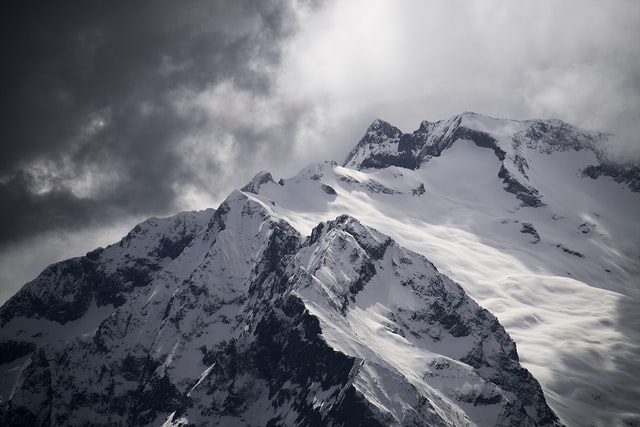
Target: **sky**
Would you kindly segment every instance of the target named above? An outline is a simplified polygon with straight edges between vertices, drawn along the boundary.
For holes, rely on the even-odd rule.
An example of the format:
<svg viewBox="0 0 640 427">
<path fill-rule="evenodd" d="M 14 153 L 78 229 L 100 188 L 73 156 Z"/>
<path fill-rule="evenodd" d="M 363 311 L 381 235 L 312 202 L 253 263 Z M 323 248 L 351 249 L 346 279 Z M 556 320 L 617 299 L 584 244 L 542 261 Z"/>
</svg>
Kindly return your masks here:
<svg viewBox="0 0 640 427">
<path fill-rule="evenodd" d="M 309 163 L 322 160 L 342 161 L 373 120 L 379 117 L 410 133 L 424 120 L 437 121 L 468 110 L 503 119 L 558 118 L 583 128 L 613 133 L 609 149 L 623 159 L 640 160 L 640 3 L 635 0 L 437 1 L 409 0 L 217 0 L 113 2 L 91 0 L 82 2 L 3 2 L 0 8 L 0 48 L 4 59 L 0 81 L 0 303 L 49 264 L 117 241 L 135 224 L 151 216 L 168 216 L 180 211 L 215 207 L 235 188 L 239 188 L 260 170 L 268 170 L 277 178 L 291 176 Z"/>
</svg>

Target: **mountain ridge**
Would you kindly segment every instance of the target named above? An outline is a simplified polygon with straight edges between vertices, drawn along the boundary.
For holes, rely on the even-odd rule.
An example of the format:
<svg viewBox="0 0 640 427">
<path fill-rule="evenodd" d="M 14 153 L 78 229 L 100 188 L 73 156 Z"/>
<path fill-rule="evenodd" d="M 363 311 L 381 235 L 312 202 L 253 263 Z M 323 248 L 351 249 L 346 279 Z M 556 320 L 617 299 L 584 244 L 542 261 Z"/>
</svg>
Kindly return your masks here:
<svg viewBox="0 0 640 427">
<path fill-rule="evenodd" d="M 446 371 L 473 382 L 464 394 L 454 386 L 448 388 L 404 377 L 390 358 L 383 367 L 373 355 L 364 358 L 319 338 L 327 315 L 346 316 L 380 272 L 388 251 L 399 251 L 397 244 L 346 215 L 319 225 L 305 241 L 290 225 L 270 215 L 263 205 L 236 191 L 214 212 L 204 229 L 177 258 L 98 325 L 94 333 L 39 346 L 25 366 L 2 417 L 7 426 L 24 422 L 42 424 L 83 423 L 82 408 L 90 404 L 93 423 L 155 424 L 166 416 L 168 422 L 224 423 L 243 420 L 247 423 L 349 425 L 353 420 L 382 425 L 449 425 L 463 423 L 519 424 L 524 423 L 554 425 L 556 418 L 546 405 L 542 392 L 532 376 L 518 365 L 516 347 L 494 317 L 467 298 L 460 287 L 443 278 L 429 262 L 425 266 L 436 281 L 427 283 L 417 277 L 401 285 L 437 298 L 420 316 L 427 316 L 432 329 L 442 327 L 437 340 L 474 337 L 475 342 L 460 341 L 463 353 L 423 359 L 445 364 L 429 375 L 447 379 Z M 404 337 L 402 329 L 426 323 L 411 316 L 415 309 L 400 305 L 402 320 L 384 336 Z M 389 374 L 396 379 L 384 381 L 405 391 L 391 400 L 381 400 L 385 389 L 360 384 Z M 180 267 L 199 244 L 208 251 L 196 251 L 199 260 L 180 278 Z M 337 294 L 327 299 L 325 310 L 317 311 L 327 285 Z M 413 264 L 420 256 L 401 250 L 402 264 Z M 201 360 L 201 373 L 187 365 L 194 355 Z M 462 301 L 482 315 L 460 310 Z M 334 283 L 331 272 L 342 272 L 344 279 Z M 211 401 L 210 393 L 221 393 L 227 397 Z M 389 305 L 388 325 L 396 324 Z M 329 262 L 344 264 L 338 268 L 325 268 Z M 355 335 L 340 344 L 355 345 Z M 56 391 L 51 395 L 36 392 L 41 389 Z M 484 323 L 484 333 L 472 332 Z M 496 333 L 495 346 L 486 347 Z M 325 284 L 319 287 L 312 284 L 316 279 Z M 419 338 L 417 330 L 405 332 Z M 321 406 L 316 399 L 325 394 Z M 272 404 L 259 403 L 268 397 Z M 250 378 L 246 386 L 238 385 Z M 479 405 L 484 411 L 473 411 Z"/>
<path fill-rule="evenodd" d="M 640 297 L 635 278 L 640 271 L 640 229 L 634 220 L 640 212 L 640 201 L 630 185 L 605 176 L 589 177 L 579 172 L 598 161 L 597 152 L 572 148 L 581 141 L 558 141 L 559 150 L 540 150 L 545 138 L 568 138 L 576 132 L 512 132 L 515 122 L 464 113 L 477 133 L 456 132 L 455 120 L 437 122 L 441 133 L 432 137 L 440 152 L 413 169 L 392 165 L 359 169 L 329 161 L 306 166 L 294 177 L 276 180 L 264 170 L 239 191 L 233 191 L 218 208 L 143 222 L 119 243 L 52 266 L 0 309 L 1 418 L 5 424 L 80 424 L 89 417 L 95 423 L 158 425 L 216 424 L 327 425 L 421 425 L 585 425 L 585 416 L 597 426 L 639 422 L 633 379 L 640 379 L 639 346 L 628 333 L 639 320 L 629 315 L 623 329 L 618 323 L 618 307 L 633 307 Z M 391 137 L 398 148 L 402 132 L 375 120 L 371 136 L 384 148 Z M 406 140 L 402 151 L 417 156 L 425 148 Z M 532 191 L 541 203 L 526 203 L 522 191 Z"/>
<path fill-rule="evenodd" d="M 640 191 L 640 165 L 631 161 L 620 162 L 607 153 L 604 141 L 612 135 L 599 132 L 584 131 L 557 119 L 513 120 L 488 117 L 472 112 L 466 112 L 447 119 L 434 122 L 422 121 L 418 129 L 411 133 L 403 133 L 396 127 L 380 119 L 374 120 L 354 149 L 348 154 L 342 166 L 360 169 L 397 166 L 413 169 L 417 169 L 432 158 L 441 156 L 442 152 L 461 140 L 469 140 L 480 147 L 492 149 L 499 160 L 504 162 L 506 156 L 510 157 L 507 167 L 501 169 L 501 178 L 512 188 L 508 191 L 520 194 L 522 202 L 534 206 L 541 203 L 537 196 L 524 181 L 511 178 L 510 166 L 519 171 L 525 182 L 527 165 L 521 147 L 537 150 L 549 154 L 554 151 L 585 150 L 593 152 L 596 157 L 596 164 L 589 165 L 582 171 L 583 175 L 594 179 L 602 175 L 611 177 L 617 182 L 625 184 L 633 191 Z"/>
</svg>

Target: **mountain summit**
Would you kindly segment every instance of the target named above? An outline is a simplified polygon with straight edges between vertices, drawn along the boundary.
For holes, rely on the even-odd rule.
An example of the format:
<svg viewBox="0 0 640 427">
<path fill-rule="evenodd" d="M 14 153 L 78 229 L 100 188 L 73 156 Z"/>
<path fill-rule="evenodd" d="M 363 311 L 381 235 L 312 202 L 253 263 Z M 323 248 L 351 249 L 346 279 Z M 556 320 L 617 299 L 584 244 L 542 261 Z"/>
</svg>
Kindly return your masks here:
<svg viewBox="0 0 640 427">
<path fill-rule="evenodd" d="M 594 179 L 602 175 L 610 176 L 620 183 L 626 184 L 632 191 L 640 192 L 640 166 L 631 164 L 620 164 L 608 156 L 603 144 L 609 135 L 600 133 L 583 131 L 559 120 L 529 120 L 523 121 L 496 119 L 469 112 L 435 123 L 423 121 L 417 131 L 407 134 L 379 119 L 373 122 L 355 148 L 351 151 L 343 165 L 354 169 L 383 168 L 394 166 L 412 169 L 418 169 L 434 157 L 438 157 L 459 141 L 469 141 L 479 147 L 491 149 L 501 164 L 499 176 L 507 186 L 507 191 L 514 193 L 525 205 L 538 206 L 542 204 L 536 189 L 528 184 L 529 165 L 527 160 L 532 152 L 547 153 L 585 150 L 595 156 L 594 161 L 579 172 L 584 175 Z"/>
<path fill-rule="evenodd" d="M 342 166 L 334 162 L 311 164 L 293 177 L 277 181 L 264 170 L 239 191 L 234 191 L 217 209 L 146 220 L 115 244 L 51 266 L 0 308 L 0 422 L 4 425 L 401 425 L 498 426 L 610 425 L 640 422 L 637 410 L 640 350 L 637 339 L 640 265 L 640 201 L 637 166 L 615 164 L 602 147 L 607 135 L 583 131 L 559 121 L 512 121 L 466 113 L 437 123 L 423 122 L 415 133 L 405 134 L 386 122 L 375 120 Z"/>
</svg>

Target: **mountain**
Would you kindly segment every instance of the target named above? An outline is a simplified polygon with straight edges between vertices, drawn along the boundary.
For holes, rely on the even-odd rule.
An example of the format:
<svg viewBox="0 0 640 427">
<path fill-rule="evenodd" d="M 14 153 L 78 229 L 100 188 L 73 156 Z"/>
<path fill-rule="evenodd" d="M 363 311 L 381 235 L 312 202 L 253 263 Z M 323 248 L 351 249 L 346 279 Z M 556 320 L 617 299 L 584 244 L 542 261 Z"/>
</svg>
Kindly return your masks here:
<svg viewBox="0 0 640 427">
<path fill-rule="evenodd" d="M 246 195 L 236 191 L 215 211 L 144 222 L 117 245 L 51 267 L 2 308 L 3 331 L 11 331 L 13 340 L 3 341 L 5 363 L 20 362 L 16 389 L 11 390 L 2 424 L 54 425 L 107 424 L 159 425 L 163 422 L 204 424 L 365 425 L 457 425 L 461 423 L 492 425 L 554 424 L 555 417 L 546 404 L 538 383 L 519 365 L 515 345 L 495 317 L 472 301 L 454 282 L 439 273 L 424 257 L 400 247 L 396 242 L 345 215 L 333 221 L 320 223 L 307 238 Z M 108 287 L 108 298 L 98 288 L 110 283 L 122 284 Z M 166 247 L 183 249 L 174 259 Z M 196 237 L 189 232 L 196 223 L 202 230 Z"/>
<path fill-rule="evenodd" d="M 309 165 L 292 178 L 276 180 L 264 171 L 239 191 L 234 191 L 218 208 L 145 221 L 113 245 L 49 267 L 0 308 L 1 425 L 560 425 L 639 425 L 640 377 L 640 289 L 640 176 L 637 164 L 618 162 L 606 153 L 607 135 L 583 131 L 557 120 L 513 121 L 466 113 L 435 123 L 424 122 L 410 135 L 376 119 L 342 165 L 332 162 Z"/>
<path fill-rule="evenodd" d="M 345 161 L 344 166 L 357 169 L 380 168 L 395 166 L 417 170 L 432 158 L 440 156 L 455 143 L 461 140 L 473 142 L 476 146 L 491 149 L 502 164 L 498 175 L 507 186 L 507 191 L 514 193 L 525 205 L 536 207 L 542 204 L 537 190 L 525 182 L 530 180 L 526 172 L 530 169 L 527 159 L 532 152 L 551 154 L 555 152 L 585 151 L 595 155 L 595 162 L 580 170 L 582 175 L 595 179 L 602 175 L 612 177 L 616 182 L 625 184 L 633 191 L 640 192 L 640 167 L 632 163 L 621 164 L 608 156 L 603 144 L 609 135 L 595 132 L 585 132 L 558 120 L 535 120 L 523 121 L 491 119 L 474 113 L 464 113 L 448 120 L 432 123 L 424 120 L 418 129 L 410 134 L 404 134 L 397 128 L 379 119 L 372 123 L 364 136 Z"/>
</svg>

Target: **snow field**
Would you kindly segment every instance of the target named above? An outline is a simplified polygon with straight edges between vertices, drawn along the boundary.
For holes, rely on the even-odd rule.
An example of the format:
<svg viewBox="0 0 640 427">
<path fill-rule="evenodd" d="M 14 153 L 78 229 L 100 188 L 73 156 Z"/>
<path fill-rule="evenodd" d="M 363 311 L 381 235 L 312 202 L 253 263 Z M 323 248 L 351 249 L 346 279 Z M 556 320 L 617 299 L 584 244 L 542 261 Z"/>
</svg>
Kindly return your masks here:
<svg viewBox="0 0 640 427">
<path fill-rule="evenodd" d="M 497 175 L 499 162 L 492 152 L 460 140 L 441 157 L 434 158 L 415 171 L 393 167 L 380 170 L 358 171 L 326 163 L 311 166 L 292 179 L 284 180 L 284 186 L 266 183 L 255 197 L 276 215 L 286 219 L 304 235 L 308 235 L 313 225 L 346 213 L 397 240 L 400 244 L 425 256 L 442 272 L 461 284 L 469 295 L 496 315 L 516 342 L 522 362 L 541 383 L 549 403 L 564 422 L 571 426 L 585 425 L 585 419 L 596 425 L 620 425 L 639 417 L 636 404 L 640 399 L 639 383 L 630 380 L 639 376 L 640 342 L 629 339 L 627 328 L 640 330 L 638 316 L 624 316 L 620 309 L 640 300 L 640 197 L 607 178 L 593 180 L 579 176 L 579 170 L 595 161 L 593 154 L 585 151 L 543 153 L 526 148 L 529 182 L 541 192 L 545 206 L 538 208 L 521 207 L 513 195 L 502 190 L 503 185 Z M 523 223 L 532 223 L 542 239 L 538 244 L 531 243 L 532 236 L 519 231 Z M 372 181 L 396 193 L 370 191 Z M 325 194 L 320 188 L 321 183 L 335 188 L 336 196 Z M 426 192 L 418 197 L 410 192 L 422 182 Z M 582 254 L 584 258 L 565 252 L 562 248 Z M 311 169 L 317 180 L 308 180 Z M 407 355 L 405 348 L 397 355 Z"/>
</svg>

